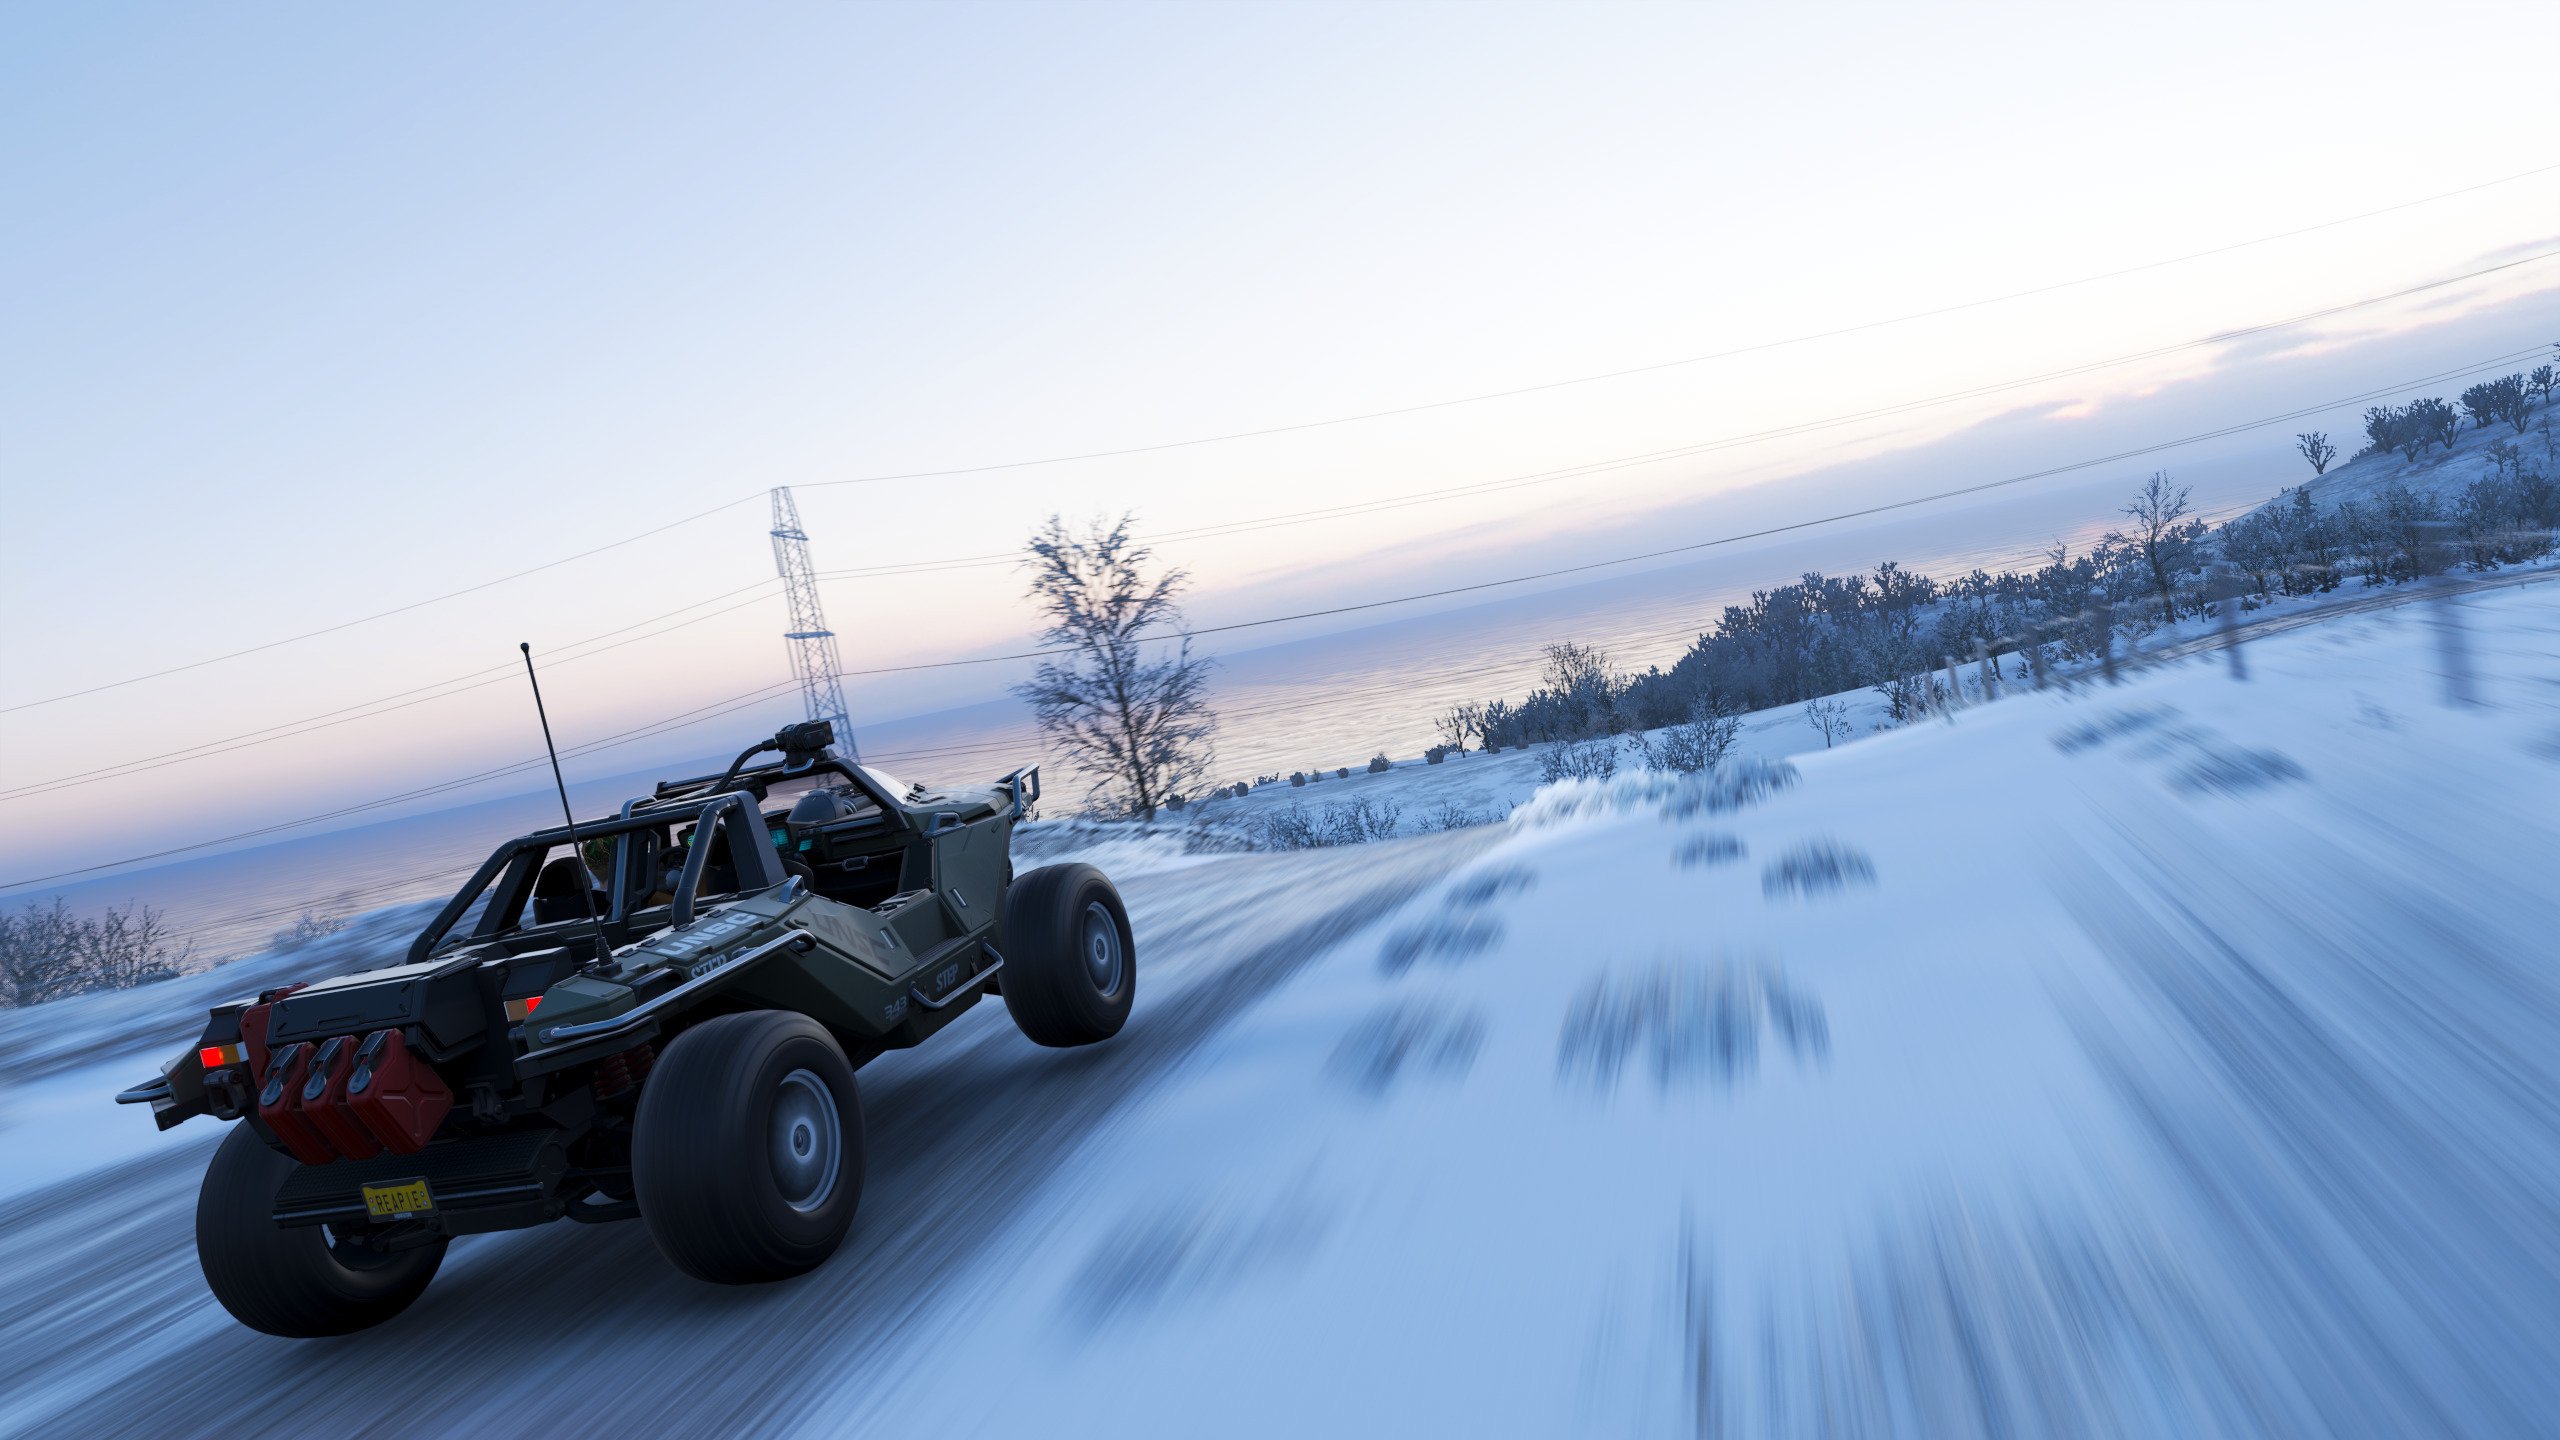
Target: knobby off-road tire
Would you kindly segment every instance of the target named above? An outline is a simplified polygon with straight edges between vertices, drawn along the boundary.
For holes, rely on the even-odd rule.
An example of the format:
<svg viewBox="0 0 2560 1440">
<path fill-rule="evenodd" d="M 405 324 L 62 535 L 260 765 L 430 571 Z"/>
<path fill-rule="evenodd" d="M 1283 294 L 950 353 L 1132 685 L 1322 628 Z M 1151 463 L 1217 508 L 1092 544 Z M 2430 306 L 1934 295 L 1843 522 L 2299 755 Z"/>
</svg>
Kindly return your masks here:
<svg viewBox="0 0 2560 1440">
<path fill-rule="evenodd" d="M 1135 949 L 1125 907 L 1114 885 L 1090 865 L 1066 864 L 1041 868 L 1019 878 L 1010 889 L 1004 922 L 1002 998 L 1021 1032 L 1035 1043 L 1056 1048 L 1091 1044 L 1117 1035 L 1130 1014 L 1134 995 Z"/>
<path fill-rule="evenodd" d="M 235 1125 L 215 1152 L 200 1190 L 196 1218 L 198 1259 L 210 1289 L 221 1305 L 242 1324 L 273 1336 L 307 1338 L 345 1334 L 380 1324 L 404 1310 L 423 1292 L 439 1268 L 448 1242 L 441 1238 L 421 1247 L 384 1252 L 335 1237 L 325 1226 L 279 1228 L 271 1218 L 276 1194 L 298 1163 L 268 1147 L 246 1123 Z"/>
<path fill-rule="evenodd" d="M 640 1211 L 657 1245 L 670 1261 L 695 1278 L 728 1285 L 774 1281 L 805 1273 L 826 1261 L 840 1245 L 854 1218 L 863 1182 L 863 1128 L 852 1068 L 833 1037 L 813 1019 L 786 1011 L 757 1011 L 711 1018 L 679 1035 L 650 1073 L 639 1101 L 633 1139 L 633 1180 Z"/>
</svg>

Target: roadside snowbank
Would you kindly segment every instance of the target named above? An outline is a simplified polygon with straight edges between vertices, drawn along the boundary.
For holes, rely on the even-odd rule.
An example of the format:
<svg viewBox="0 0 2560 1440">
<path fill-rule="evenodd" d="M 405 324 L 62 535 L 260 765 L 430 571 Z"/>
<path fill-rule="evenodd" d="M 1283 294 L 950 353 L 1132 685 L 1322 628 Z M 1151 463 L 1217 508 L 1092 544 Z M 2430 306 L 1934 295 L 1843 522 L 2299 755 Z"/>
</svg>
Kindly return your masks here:
<svg viewBox="0 0 2560 1440">
<path fill-rule="evenodd" d="M 2347 619 L 2253 645 L 2247 684 L 2210 658 L 2163 666 L 2122 687 L 2017 697 L 1716 785 L 1637 775 L 1551 788 L 1514 816 L 1509 834 L 1377 935 L 1317 963 L 1082 1157 L 917 1335 L 905 1384 L 843 1413 L 900 1433 L 1545 1434 L 1582 1433 L 2532 1433 L 2560 1404 L 2560 1253 L 2546 1220 L 2560 1165 L 2560 976 L 2550 965 L 2560 772 L 2560 591 L 2536 586 L 2461 602 L 2487 705 L 2442 704 L 2436 622 L 2415 608 Z"/>
</svg>

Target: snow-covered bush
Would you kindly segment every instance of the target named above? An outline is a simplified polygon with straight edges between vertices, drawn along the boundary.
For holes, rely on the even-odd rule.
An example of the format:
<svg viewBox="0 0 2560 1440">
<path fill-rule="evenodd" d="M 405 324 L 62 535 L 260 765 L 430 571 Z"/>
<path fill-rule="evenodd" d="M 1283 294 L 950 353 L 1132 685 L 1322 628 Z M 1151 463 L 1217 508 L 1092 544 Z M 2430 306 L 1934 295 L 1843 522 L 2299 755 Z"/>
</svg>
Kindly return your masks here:
<svg viewBox="0 0 2560 1440">
<path fill-rule="evenodd" d="M 1541 780 L 1551 784 L 1561 780 L 1606 779 L 1616 771 L 1616 746 L 1606 738 L 1555 741 L 1539 758 Z"/>
<path fill-rule="evenodd" d="M 1834 841 L 1818 840 L 1801 843 L 1764 868 L 1763 894 L 1771 898 L 1783 896 L 1810 897 L 1834 892 L 1856 885 L 1874 885 L 1875 873 L 1872 863 L 1862 852 Z"/>
<path fill-rule="evenodd" d="M 1350 773 L 1347 767 L 1338 767 L 1335 773 L 1337 778 L 1343 779 L 1347 779 Z"/>
<path fill-rule="evenodd" d="M 1628 736 L 1628 744 L 1646 768 L 1692 774 L 1718 767 L 1739 736 L 1741 717 L 1721 699 L 1712 698 L 1700 701 L 1686 719 L 1649 734 L 1641 732 Z"/>
<path fill-rule="evenodd" d="M 1288 779 L 1291 787 L 1302 788 L 1309 782 L 1305 772 L 1293 772 Z"/>
<path fill-rule="evenodd" d="M 1444 763 L 1449 751 L 1447 746 L 1434 745 L 1425 752 L 1425 763 L 1431 765 L 1438 765 Z"/>
<path fill-rule="evenodd" d="M 1417 830 L 1424 833 L 1444 832 L 1501 822 L 1511 813 L 1508 809 L 1476 808 L 1444 801 L 1417 822 Z"/>
<path fill-rule="evenodd" d="M 1745 759 L 1718 770 L 1691 775 L 1645 769 L 1596 780 L 1568 780 L 1546 786 L 1509 816 L 1513 826 L 1534 829 L 1572 819 L 1654 810 L 1671 821 L 1727 813 L 1755 804 L 1770 794 L 1793 785 L 1799 777 L 1792 764 Z"/>
<path fill-rule="evenodd" d="M 1797 1063 L 1820 1062 L 1829 1054 L 1828 1021 L 1820 1001 L 1796 989 L 1775 969 L 1723 960 L 1702 963 L 1667 959 L 1641 970 L 1605 973 L 1588 982 L 1567 1011 L 1558 1040 L 1557 1073 L 1562 1082 L 1601 1093 L 1610 1092 L 1631 1067 L 1648 1074 L 1657 1091 L 1703 1082 L 1725 1088 L 1751 1076 L 1761 1064 L 1762 1036 L 1773 1038 Z"/>
<path fill-rule="evenodd" d="M 27 906 L 14 914 L 0 913 L 0 1004 L 23 1007 L 78 993 L 124 988 L 176 977 L 193 956 L 193 944 L 178 942 L 163 913 L 149 906 L 110 907 L 94 918 L 77 914 L 58 896 L 49 906 Z"/>
<path fill-rule="evenodd" d="M 1388 1004 L 1345 1034 L 1327 1062 L 1327 1070 L 1362 1093 L 1375 1097 L 1387 1093 L 1403 1076 L 1418 1075 L 1456 1078 L 1468 1071 L 1482 1045 L 1488 1026 L 1482 1015 L 1471 1007 L 1459 1008 L 1408 999 Z"/>
<path fill-rule="evenodd" d="M 1827 697 L 1807 701 L 1804 707 L 1806 722 L 1823 735 L 1826 749 L 1831 748 L 1837 740 L 1849 732 L 1848 708 L 1845 702 Z"/>
<path fill-rule="evenodd" d="M 1382 753 L 1373 757 L 1367 766 L 1367 772 L 1372 773 L 1385 773 L 1393 768 L 1392 762 Z"/>
<path fill-rule="evenodd" d="M 339 932 L 347 927 L 349 920 L 345 917 L 326 917 L 311 911 L 304 911 L 291 926 L 274 932 L 270 939 L 270 949 L 290 950 Z"/>
<path fill-rule="evenodd" d="M 1314 809 L 1294 803 L 1252 816 L 1245 823 L 1245 833 L 1253 847 L 1266 850 L 1297 850 L 1359 844 L 1393 837 L 1400 830 L 1401 806 L 1358 800 Z"/>
</svg>

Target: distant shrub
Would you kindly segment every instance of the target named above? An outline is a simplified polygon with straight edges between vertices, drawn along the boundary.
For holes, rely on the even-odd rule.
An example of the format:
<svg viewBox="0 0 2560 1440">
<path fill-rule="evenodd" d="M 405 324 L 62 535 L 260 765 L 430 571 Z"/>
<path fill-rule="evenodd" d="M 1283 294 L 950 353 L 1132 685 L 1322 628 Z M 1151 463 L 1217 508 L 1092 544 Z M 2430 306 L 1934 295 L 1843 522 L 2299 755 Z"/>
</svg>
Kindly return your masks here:
<svg viewBox="0 0 2560 1440">
<path fill-rule="evenodd" d="M 1855 886 L 1871 886 L 1876 882 L 1873 864 L 1862 852 L 1830 840 L 1802 842 L 1764 868 L 1762 879 L 1764 894 L 1771 898 L 1791 895 L 1809 897 L 1837 892 Z"/>
<path fill-rule="evenodd" d="M 1168 795 L 1162 806 L 1168 812 L 1180 812 L 1187 804 L 1186 798 L 1178 794 Z"/>
<path fill-rule="evenodd" d="M 1541 779 L 1548 783 L 1566 779 L 1606 779 L 1615 773 L 1617 748 L 1613 740 L 1602 738 L 1553 742 L 1539 758 Z"/>
<path fill-rule="evenodd" d="M 0 913 L 0 1002 L 21 1007 L 89 991 L 125 988 L 175 977 L 193 956 L 193 943 L 179 944 L 163 913 L 146 905 L 108 909 L 95 918 L 76 914 L 58 897 L 48 906 L 27 906 L 15 914 Z"/>
<path fill-rule="evenodd" d="M 1291 850 L 1335 847 L 1391 838 L 1400 830 L 1402 807 L 1360 800 L 1313 809 L 1294 803 L 1254 817 L 1247 824 L 1247 835 L 1258 848 L 1269 850 Z"/>
<path fill-rule="evenodd" d="M 1508 818 L 1508 809 L 1478 809 L 1444 801 L 1420 820 L 1415 828 L 1422 833 L 1445 832 L 1499 822 Z"/>
<path fill-rule="evenodd" d="M 1647 768 L 1692 774 L 1719 766 L 1738 737 L 1742 722 L 1731 706 L 1717 697 L 1700 701 L 1687 719 L 1650 733 L 1630 734 L 1628 744 Z"/>
<path fill-rule="evenodd" d="M 1337 778 L 1347 779 L 1350 773 L 1347 767 L 1338 767 L 1335 773 Z"/>
<path fill-rule="evenodd" d="M 1425 753 L 1425 763 L 1431 765 L 1443 764 L 1449 753 L 1449 747 L 1441 745 L 1436 745 L 1429 748 Z"/>
<path fill-rule="evenodd" d="M 1250 787 L 1247 782 L 1238 781 L 1230 787 L 1230 793 L 1239 799 L 1248 795 Z"/>
<path fill-rule="evenodd" d="M 1367 771 L 1372 774 L 1387 772 L 1393 768 L 1392 762 L 1382 753 L 1373 757 L 1367 766 Z"/>
<path fill-rule="evenodd" d="M 1293 772 L 1289 778 L 1289 782 L 1292 787 L 1302 788 L 1308 783 L 1308 779 L 1304 772 Z"/>
<path fill-rule="evenodd" d="M 289 926 L 274 933 L 270 939 L 270 948 L 278 950 L 296 949 L 315 940 L 337 933 L 346 928 L 350 921 L 344 917 L 325 917 L 310 911 L 305 911 Z"/>
</svg>

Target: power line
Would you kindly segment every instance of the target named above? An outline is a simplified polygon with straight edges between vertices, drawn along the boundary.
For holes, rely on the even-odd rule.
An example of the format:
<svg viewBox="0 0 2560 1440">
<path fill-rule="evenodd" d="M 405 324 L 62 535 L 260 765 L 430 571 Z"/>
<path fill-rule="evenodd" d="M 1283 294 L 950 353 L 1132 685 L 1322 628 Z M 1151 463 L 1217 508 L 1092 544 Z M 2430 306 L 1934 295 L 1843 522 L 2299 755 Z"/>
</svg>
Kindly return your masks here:
<svg viewBox="0 0 2560 1440">
<path fill-rule="evenodd" d="M 507 681 L 512 667 L 496 667 L 495 671 L 474 671 L 426 686 L 180 749 L 0 791 L 0 803 L 38 796 L 74 786 L 213 757 L 390 714 Z M 562 666 L 671 633 L 764 600 L 762 594 L 661 628 L 578 653 L 558 655 L 548 663 Z M 763 591 L 775 583 L 769 579 L 566 645 L 563 650 L 573 650 L 748 591 Z"/>
<path fill-rule="evenodd" d="M 1728 359 L 1863 333 L 2112 280 L 2307 235 L 2523 181 L 2560 170 L 2557 163 L 2303 227 L 2114 270 L 1932 309 L 1667 361 L 1406 406 L 1262 428 L 1116 449 L 1055 455 L 982 465 L 799 482 L 802 488 L 954 477 L 1158 452 L 1329 427 L 1484 402 Z M 343 622 L 205 658 L 38 699 L 0 706 L 2 716 L 193 670 L 334 633 L 484 590 L 643 540 L 759 498 L 761 490 L 736 497 L 711 508 L 612 542 L 479 583 Z"/>
<path fill-rule="evenodd" d="M 1883 319 L 1666 361 L 1392 408 L 1165 442 L 964 467 L 860 476 L 828 481 L 801 482 L 803 488 L 965 476 L 1066 463 L 1140 455 L 1370 421 L 1521 396 L 1745 356 L 1930 319 L 2111 280 L 2290 239 L 2518 182 L 2560 170 L 2557 162 L 2470 186 L 2295 229 L 2092 275 Z"/>
<path fill-rule="evenodd" d="M 240 658 L 338 632 L 487 589 L 638 542 L 729 509 L 756 496 L 743 496 L 694 514 L 612 542 L 476 584 L 314 630 L 137 675 L 39 699 L 0 706 L 0 716 L 99 693 Z"/>
<path fill-rule="evenodd" d="M 1310 510 L 1218 523 L 1142 537 L 1150 544 L 1209 538 L 1375 513 L 1448 499 L 1489 494 L 1846 427 L 2009 392 L 2193 350 L 2212 347 L 2407 298 L 2512 269 L 2560 258 L 2559 248 L 2413 286 L 2171 344 L 1853 412 L 1645 452 L 1493 479 Z M 1018 554 L 1004 553 L 818 572 L 821 580 L 901 576 L 1020 563 Z"/>
<path fill-rule="evenodd" d="M 2411 389 L 2494 369 L 2545 349 L 2541 343 L 2460 367 L 2277 414 L 2069 464 L 1795 522 L 1665 548 L 1459 586 L 1210 627 L 1154 639 L 1188 638 L 1366 611 L 1504 587 L 1698 551 L 1931 504 L 2122 461 L 2311 416 Z M 4 892 L 206 849 L 455 790 L 489 779 L 537 768 L 546 761 L 535 758 L 319 814 L 181 846 L 0 885 Z M 573 759 L 745 709 L 797 687 L 796 678 L 763 687 L 564 751 Z M 1048 647 L 1031 651 L 848 672 L 857 676 L 981 665 L 1057 654 L 1070 647 Z"/>
<path fill-rule="evenodd" d="M 2557 249 L 2398 290 L 2146 350 L 1854 412 L 1663 449 L 1398 496 L 1208 525 L 1151 537 L 1156 544 L 1209 538 L 1360 515 L 1582 477 L 1892 417 L 2249 337 L 2388 302 L 2560 256 Z M 66 786 L 222 754 L 400 710 L 511 678 L 514 667 L 497 667 L 216 741 L 0 791 L 0 803 L 50 793 Z M 1016 564 L 1016 556 L 1005 554 L 817 573 L 820 579 L 864 578 Z M 602 639 L 773 582 L 759 582 L 593 638 Z M 741 607 L 735 604 L 654 633 L 660 635 Z"/>
<path fill-rule="evenodd" d="M 547 763 L 545 757 L 537 757 L 332 810 L 184 845 L 45 875 L 0 884 L 0 893 L 208 849 L 462 789 L 484 781 L 537 769 Z M 763 702 L 797 685 L 795 680 L 762 687 L 597 741 L 567 748 L 563 753 L 566 758 L 577 758 L 714 719 Z"/>
<path fill-rule="evenodd" d="M 1275 617 L 1207 627 L 1149 638 L 1162 639 L 1186 638 L 1353 613 L 1548 579 L 1758 539 L 1961 497 L 2108 464 L 2304 418 L 2425 385 L 2481 373 L 2544 351 L 2539 344 L 2471 365 L 2378 388 L 2307 407 L 2078 462 L 1892 502 L 1703 541 L 1496 580 Z M 844 672 L 850 676 L 889 674 L 1030 659 L 1063 652 L 1067 647 L 1048 647 L 1024 652 Z"/>
</svg>

